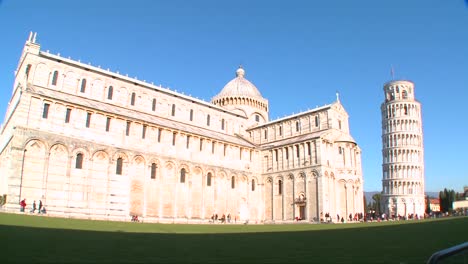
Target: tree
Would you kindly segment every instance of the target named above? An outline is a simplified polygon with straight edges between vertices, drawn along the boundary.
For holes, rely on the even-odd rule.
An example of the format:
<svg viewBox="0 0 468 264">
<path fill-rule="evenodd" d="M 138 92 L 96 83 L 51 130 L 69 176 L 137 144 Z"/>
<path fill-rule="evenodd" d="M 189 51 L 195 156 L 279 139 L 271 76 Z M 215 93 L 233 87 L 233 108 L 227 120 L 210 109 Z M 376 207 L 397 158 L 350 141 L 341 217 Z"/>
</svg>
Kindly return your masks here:
<svg viewBox="0 0 468 264">
<path fill-rule="evenodd" d="M 430 204 L 430 199 L 431 199 L 427 194 L 426 199 L 426 210 L 425 210 L 427 214 L 430 214 L 431 213 Z"/>
<path fill-rule="evenodd" d="M 379 193 L 372 195 L 372 199 L 374 200 L 374 206 L 376 213 L 376 214 L 380 216 L 381 214 L 381 194 Z"/>
<path fill-rule="evenodd" d="M 441 212 L 449 212 L 453 210 L 453 203 L 456 199 L 456 194 L 454 190 L 447 190 L 447 188 L 444 188 L 444 191 L 440 191 L 439 194 L 439 198 L 440 202 Z"/>
<path fill-rule="evenodd" d="M 367 212 L 369 208 L 369 204 L 368 206 L 366 199 L 366 197 L 364 194 L 363 198 L 364 208 L 364 212 Z"/>
</svg>

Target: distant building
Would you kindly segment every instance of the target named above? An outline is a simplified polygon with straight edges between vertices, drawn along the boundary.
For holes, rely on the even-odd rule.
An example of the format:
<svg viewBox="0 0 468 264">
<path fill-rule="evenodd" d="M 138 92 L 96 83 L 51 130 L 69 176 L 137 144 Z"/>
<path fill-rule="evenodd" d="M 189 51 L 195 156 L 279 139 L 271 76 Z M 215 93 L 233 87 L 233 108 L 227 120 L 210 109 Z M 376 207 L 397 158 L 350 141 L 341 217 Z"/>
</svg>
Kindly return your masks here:
<svg viewBox="0 0 468 264">
<path fill-rule="evenodd" d="M 431 212 L 440 212 L 440 200 L 437 198 L 430 198 L 428 199 L 429 203 L 429 207 Z"/>
<path fill-rule="evenodd" d="M 424 153 L 422 124 L 421 105 L 415 98 L 415 92 L 414 85 L 411 81 L 397 80 L 388 82 L 384 86 L 385 101 L 381 104 L 382 128 L 382 139 L 383 171 L 382 186 L 383 184 L 382 200 L 383 210 L 390 216 L 407 216 L 412 214 L 420 216 L 424 215 L 425 211 L 424 172 Z"/>
<path fill-rule="evenodd" d="M 452 205 L 453 210 L 460 210 L 464 211 L 465 215 L 468 215 L 468 186 L 466 186 L 464 187 L 464 191 L 460 196 L 460 200 L 456 201 L 453 202 Z"/>
<path fill-rule="evenodd" d="M 256 222 L 284 222 L 298 218 L 316 222 L 322 214 L 346 216 L 363 212 L 363 184 L 361 164 L 361 150 L 349 133 L 348 114 L 339 100 L 327 105 L 272 121 L 269 120 L 269 103 L 246 77 L 244 69 L 238 68 L 235 76 L 211 101 L 207 102 L 123 75 L 42 51 L 33 34 L 26 43 L 17 68 L 13 90 L 0 135 L 0 192 L 8 194 L 7 210 L 19 210 L 19 201 L 26 198 L 28 204 L 41 199 L 50 214 L 97 219 L 128 219 L 135 214 L 150 222 L 206 222 L 213 216 L 231 215 L 232 220 L 250 220 Z"/>
</svg>

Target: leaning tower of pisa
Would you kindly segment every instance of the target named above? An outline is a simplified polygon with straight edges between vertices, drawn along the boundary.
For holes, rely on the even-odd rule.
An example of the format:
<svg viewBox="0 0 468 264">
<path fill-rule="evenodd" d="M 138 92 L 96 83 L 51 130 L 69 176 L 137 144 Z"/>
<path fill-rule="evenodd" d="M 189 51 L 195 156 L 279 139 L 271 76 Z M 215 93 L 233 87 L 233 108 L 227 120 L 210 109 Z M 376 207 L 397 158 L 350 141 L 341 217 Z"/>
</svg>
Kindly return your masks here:
<svg viewBox="0 0 468 264">
<path fill-rule="evenodd" d="M 382 122 L 382 153 L 383 157 L 382 200 L 383 211 L 389 217 L 396 216 L 408 217 L 417 216 L 423 216 L 425 211 L 424 174 L 424 153 L 422 123 L 421 105 L 415 98 L 414 84 L 410 81 L 398 80 L 389 82 L 384 85 L 385 101 L 381 104 Z"/>
</svg>

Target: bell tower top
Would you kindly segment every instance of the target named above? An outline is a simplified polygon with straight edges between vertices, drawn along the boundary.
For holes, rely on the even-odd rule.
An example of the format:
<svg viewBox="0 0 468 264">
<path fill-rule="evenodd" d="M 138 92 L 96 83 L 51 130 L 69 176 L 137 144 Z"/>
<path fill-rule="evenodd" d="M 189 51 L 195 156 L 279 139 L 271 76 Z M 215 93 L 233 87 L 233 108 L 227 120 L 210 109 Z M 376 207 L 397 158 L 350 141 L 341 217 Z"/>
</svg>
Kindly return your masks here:
<svg viewBox="0 0 468 264">
<path fill-rule="evenodd" d="M 414 91 L 414 83 L 410 81 L 404 80 L 397 80 L 388 82 L 384 85 L 385 101 L 386 102 L 394 101 L 396 100 L 401 101 L 399 100 L 406 101 L 413 101 L 415 100 Z"/>
<path fill-rule="evenodd" d="M 37 33 L 35 32 L 30 32 L 29 36 L 25 44 L 24 50 L 23 51 L 23 55 L 26 53 L 32 53 L 37 55 L 39 54 L 40 46 L 36 41 Z"/>
</svg>

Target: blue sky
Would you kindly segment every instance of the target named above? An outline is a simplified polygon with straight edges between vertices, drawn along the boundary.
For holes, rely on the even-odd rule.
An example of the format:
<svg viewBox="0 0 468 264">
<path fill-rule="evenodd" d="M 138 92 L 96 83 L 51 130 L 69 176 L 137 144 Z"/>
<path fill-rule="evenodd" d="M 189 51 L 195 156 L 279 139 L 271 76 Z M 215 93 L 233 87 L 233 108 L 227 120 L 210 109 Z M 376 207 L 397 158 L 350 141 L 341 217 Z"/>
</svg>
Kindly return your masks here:
<svg viewBox="0 0 468 264">
<path fill-rule="evenodd" d="M 396 79 L 406 79 L 414 81 L 416 97 L 422 103 L 426 174 L 426 191 L 438 191 L 445 188 L 461 191 L 464 185 L 468 185 L 467 120 L 466 100 L 468 96 L 468 2 L 463 0 L 403 0 L 381 1 L 368 0 L 278 1 L 118 1 L 0 0 L 0 116 L 3 117 L 12 91 L 14 74 L 22 48 L 30 31 L 38 32 L 37 42 L 41 44 L 41 48 L 68 57 L 165 86 L 207 101 L 217 94 L 235 75 L 236 69 L 241 63 L 246 71 L 246 78 L 255 84 L 270 105 L 270 120 L 334 102 L 338 90 L 342 103 L 349 113 L 351 133 L 362 149 L 363 171 L 366 191 L 380 191 L 382 172 L 380 103 L 384 100 L 382 85 L 391 79 L 390 70 L 393 65 Z"/>
</svg>

